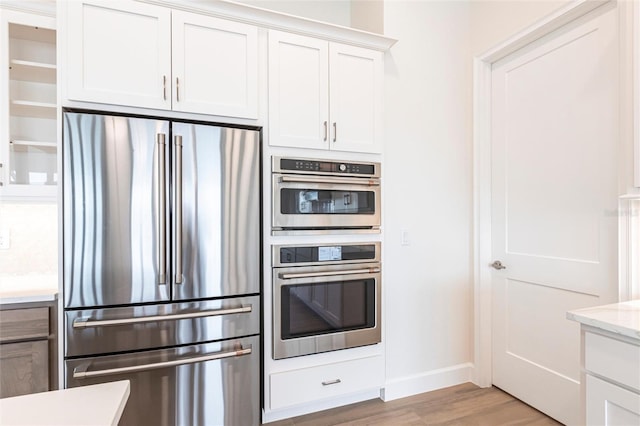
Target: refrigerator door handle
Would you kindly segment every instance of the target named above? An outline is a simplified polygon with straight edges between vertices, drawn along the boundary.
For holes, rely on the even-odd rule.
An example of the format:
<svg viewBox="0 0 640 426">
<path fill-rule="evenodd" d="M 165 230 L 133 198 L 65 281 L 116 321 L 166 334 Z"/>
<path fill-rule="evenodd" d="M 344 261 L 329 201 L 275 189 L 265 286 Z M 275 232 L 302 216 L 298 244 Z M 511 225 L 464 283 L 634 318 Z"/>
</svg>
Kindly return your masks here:
<svg viewBox="0 0 640 426">
<path fill-rule="evenodd" d="M 176 135 L 174 139 L 175 151 L 175 204 L 174 208 L 175 214 L 174 234 L 175 248 L 175 284 L 183 284 L 182 261 L 182 177 L 182 136 Z"/>
<path fill-rule="evenodd" d="M 73 379 L 82 379 L 127 373 L 145 371 L 162 368 L 172 367 L 203 362 L 247 355 L 252 353 L 252 348 L 250 345 L 245 348 L 240 347 L 239 349 L 223 352 L 218 352 L 206 355 L 191 358 L 179 359 L 154 363 L 115 368 L 102 370 L 89 371 L 90 363 L 82 364 L 81 366 L 74 368 L 73 375 Z"/>
<path fill-rule="evenodd" d="M 165 144 L 166 134 L 157 134 L 157 139 L 158 161 L 157 168 L 158 172 L 157 181 L 158 190 L 157 197 L 158 230 L 157 234 L 158 238 L 158 284 L 166 284 L 166 273 L 167 269 L 166 264 L 166 181 L 165 154 Z"/>
<path fill-rule="evenodd" d="M 243 313 L 248 313 L 252 312 L 252 305 L 246 305 L 241 307 L 222 309 L 210 310 L 169 315 L 158 315 L 130 318 L 94 320 L 89 317 L 82 317 L 74 319 L 72 327 L 75 329 L 82 328 L 109 326 L 114 326 L 150 322 L 165 321 L 200 318 L 204 317 L 229 315 Z"/>
</svg>

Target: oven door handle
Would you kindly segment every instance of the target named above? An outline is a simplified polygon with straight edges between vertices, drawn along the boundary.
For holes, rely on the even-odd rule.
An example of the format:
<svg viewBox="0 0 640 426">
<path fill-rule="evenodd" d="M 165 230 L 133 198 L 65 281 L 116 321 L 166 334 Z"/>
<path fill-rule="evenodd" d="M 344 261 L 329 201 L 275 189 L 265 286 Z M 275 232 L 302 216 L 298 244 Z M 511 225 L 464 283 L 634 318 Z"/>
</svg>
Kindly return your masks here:
<svg viewBox="0 0 640 426">
<path fill-rule="evenodd" d="M 209 361 L 240 356 L 247 355 L 252 353 L 252 346 L 247 347 L 225 352 L 218 352 L 211 354 L 190 358 L 146 364 L 92 371 L 88 370 L 90 363 L 83 364 L 73 369 L 73 379 L 82 379 L 127 373 L 145 371 L 162 368 L 172 367 Z"/>
<path fill-rule="evenodd" d="M 291 183 L 304 183 L 327 184 L 342 184 L 364 186 L 380 186 L 380 179 L 347 178 L 337 178 L 297 176 L 279 176 L 279 182 L 284 183 L 288 182 Z"/>
<path fill-rule="evenodd" d="M 94 320 L 89 317 L 84 317 L 76 318 L 73 322 L 73 328 L 82 328 L 106 326 L 113 326 L 131 324 L 150 322 L 176 320 L 189 319 L 205 317 L 227 315 L 252 312 L 252 304 L 234 308 L 210 310 L 170 315 L 157 315 L 132 318 L 98 320 Z"/>
<path fill-rule="evenodd" d="M 324 277 L 344 275 L 366 274 L 379 273 L 381 268 L 368 268 L 352 270 L 329 271 L 323 272 L 295 273 L 280 273 L 279 278 L 284 280 L 289 279 L 305 278 L 320 277 Z"/>
</svg>

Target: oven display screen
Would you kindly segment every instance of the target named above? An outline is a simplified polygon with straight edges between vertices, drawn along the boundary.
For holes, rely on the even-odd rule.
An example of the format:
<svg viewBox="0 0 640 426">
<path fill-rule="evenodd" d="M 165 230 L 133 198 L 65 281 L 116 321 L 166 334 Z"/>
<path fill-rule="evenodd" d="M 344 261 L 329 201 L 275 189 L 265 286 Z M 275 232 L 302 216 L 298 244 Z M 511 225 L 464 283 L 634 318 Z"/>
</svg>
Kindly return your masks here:
<svg viewBox="0 0 640 426">
<path fill-rule="evenodd" d="M 337 261 L 342 260 L 342 246 L 334 246 L 332 247 L 318 247 L 318 261 Z"/>
</svg>

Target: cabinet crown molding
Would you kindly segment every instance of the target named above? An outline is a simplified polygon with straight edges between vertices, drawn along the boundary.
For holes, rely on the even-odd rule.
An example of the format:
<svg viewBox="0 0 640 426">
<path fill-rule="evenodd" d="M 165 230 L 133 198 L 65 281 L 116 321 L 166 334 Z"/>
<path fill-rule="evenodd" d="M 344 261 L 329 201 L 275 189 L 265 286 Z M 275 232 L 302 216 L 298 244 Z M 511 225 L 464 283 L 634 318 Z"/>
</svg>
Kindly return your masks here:
<svg viewBox="0 0 640 426">
<path fill-rule="evenodd" d="M 33 0 L 29 1 L 19 0 L 0 0 L 0 9 L 5 9 L 41 15 L 49 17 L 56 17 L 56 0 Z"/>
<path fill-rule="evenodd" d="M 291 32 L 303 35 L 325 39 L 329 41 L 344 43 L 366 48 L 382 51 L 388 50 L 397 40 L 382 35 L 305 18 L 252 6 L 224 0 L 184 0 L 180 1 L 160 0 L 137 0 L 139 1 L 196 13 L 204 14 L 254 25 L 265 28 Z"/>
</svg>

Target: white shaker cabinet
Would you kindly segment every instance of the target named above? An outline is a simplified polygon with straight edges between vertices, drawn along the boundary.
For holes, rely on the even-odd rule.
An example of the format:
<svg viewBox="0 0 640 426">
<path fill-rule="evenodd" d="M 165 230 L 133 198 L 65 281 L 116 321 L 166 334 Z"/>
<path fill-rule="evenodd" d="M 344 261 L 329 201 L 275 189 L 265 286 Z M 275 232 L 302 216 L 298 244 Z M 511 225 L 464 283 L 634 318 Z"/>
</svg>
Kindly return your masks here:
<svg viewBox="0 0 640 426">
<path fill-rule="evenodd" d="M 179 111 L 258 119 L 258 27 L 192 13 L 172 11 L 173 33 L 172 47 L 173 61 L 173 80 L 174 86 L 173 109 Z"/>
<path fill-rule="evenodd" d="M 341 151 L 380 153 L 382 149 L 381 125 L 382 111 L 383 52 L 277 31 L 269 31 L 269 133 L 271 145 L 301 148 L 326 149 Z"/>
<path fill-rule="evenodd" d="M 584 424 L 615 426 L 640 424 L 640 300 L 574 310 L 567 313 L 567 318 L 581 323 L 581 344 L 582 358 L 581 391 L 582 392 Z"/>
<path fill-rule="evenodd" d="M 102 2 L 96 1 L 68 2 L 68 66 L 67 98 L 72 100 L 254 119 L 258 112 L 258 34 L 255 26 L 138 2 L 126 1 Z"/>
<path fill-rule="evenodd" d="M 586 424 L 591 425 L 608 425 L 612 426 L 640 424 L 640 340 L 634 339 L 627 339 L 595 329 L 584 332 L 584 365 L 586 385 Z"/>
<path fill-rule="evenodd" d="M 74 1 L 67 3 L 67 97 L 74 100 L 160 109 L 171 109 L 171 11 L 165 8 L 136 2 L 122 1 L 104 2 Z"/>
</svg>

